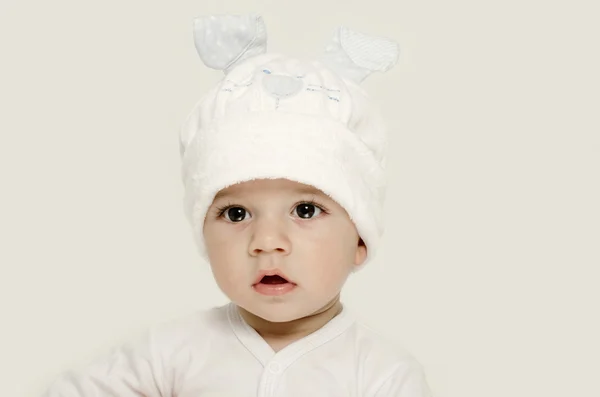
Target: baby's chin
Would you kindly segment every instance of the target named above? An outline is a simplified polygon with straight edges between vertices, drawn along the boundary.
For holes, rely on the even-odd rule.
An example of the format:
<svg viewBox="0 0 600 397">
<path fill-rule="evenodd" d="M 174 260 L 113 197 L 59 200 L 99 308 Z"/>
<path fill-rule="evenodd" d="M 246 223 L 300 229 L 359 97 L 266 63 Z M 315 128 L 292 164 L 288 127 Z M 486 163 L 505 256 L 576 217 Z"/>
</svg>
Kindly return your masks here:
<svg viewBox="0 0 600 397">
<path fill-rule="evenodd" d="M 266 321 L 274 323 L 286 323 L 310 316 L 316 311 L 311 308 L 302 306 L 295 302 L 278 302 L 262 303 L 255 304 L 243 305 L 237 304 L 250 313 Z"/>
</svg>

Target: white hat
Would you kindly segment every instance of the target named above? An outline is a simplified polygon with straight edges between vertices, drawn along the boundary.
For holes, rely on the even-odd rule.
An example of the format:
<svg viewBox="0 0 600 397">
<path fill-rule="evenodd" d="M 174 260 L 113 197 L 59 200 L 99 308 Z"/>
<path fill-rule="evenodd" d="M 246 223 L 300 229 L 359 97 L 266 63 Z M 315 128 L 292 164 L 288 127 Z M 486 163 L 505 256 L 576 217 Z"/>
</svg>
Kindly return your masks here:
<svg viewBox="0 0 600 397">
<path fill-rule="evenodd" d="M 185 187 L 184 209 L 192 226 L 199 253 L 208 261 L 203 234 L 204 219 L 216 193 L 225 187 L 248 180 L 264 178 L 283 178 L 314 186 L 329 195 L 348 212 L 368 250 L 365 264 L 374 257 L 384 226 L 382 214 L 386 187 L 385 163 L 386 141 L 385 126 L 377 108 L 358 84 L 373 71 L 387 71 L 397 62 L 399 53 L 398 44 L 387 39 L 370 36 L 340 26 L 336 31 L 333 40 L 318 59 L 305 60 L 266 52 L 266 29 L 260 14 L 245 15 L 219 15 L 198 17 L 194 21 L 195 46 L 203 62 L 209 67 L 225 71 L 225 77 L 197 103 L 183 124 L 180 134 L 180 147 L 182 159 L 182 176 Z"/>
</svg>

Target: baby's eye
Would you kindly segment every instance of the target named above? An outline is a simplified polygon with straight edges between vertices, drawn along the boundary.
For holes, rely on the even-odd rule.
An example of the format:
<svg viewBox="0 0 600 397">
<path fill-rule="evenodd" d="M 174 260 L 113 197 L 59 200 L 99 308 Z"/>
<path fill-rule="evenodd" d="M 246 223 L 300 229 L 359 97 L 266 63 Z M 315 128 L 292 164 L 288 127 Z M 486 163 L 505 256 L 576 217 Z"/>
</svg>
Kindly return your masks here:
<svg viewBox="0 0 600 397">
<path fill-rule="evenodd" d="M 247 215 L 247 211 L 244 209 L 240 207 L 231 207 L 227 209 L 222 213 L 224 214 L 227 219 L 233 222 L 239 222 L 243 220 L 244 220 L 244 216 Z"/>
<path fill-rule="evenodd" d="M 302 203 L 297 206 L 295 211 L 300 217 L 304 219 L 308 219 L 312 218 L 315 213 L 316 212 L 317 212 L 317 216 L 322 210 L 322 209 L 315 205 L 310 203 Z"/>
</svg>

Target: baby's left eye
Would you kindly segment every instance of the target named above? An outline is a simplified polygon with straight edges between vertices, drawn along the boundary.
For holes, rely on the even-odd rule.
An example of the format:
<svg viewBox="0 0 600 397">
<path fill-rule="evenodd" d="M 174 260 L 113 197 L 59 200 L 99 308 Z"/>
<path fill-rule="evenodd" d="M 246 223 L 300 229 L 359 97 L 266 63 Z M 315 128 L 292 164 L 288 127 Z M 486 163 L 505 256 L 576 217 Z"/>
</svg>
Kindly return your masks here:
<svg viewBox="0 0 600 397">
<path fill-rule="evenodd" d="M 308 219 L 312 218 L 315 214 L 317 211 L 317 215 L 322 211 L 319 207 L 313 204 L 307 203 L 302 203 L 297 206 L 295 211 L 300 217 L 304 219 Z"/>
</svg>

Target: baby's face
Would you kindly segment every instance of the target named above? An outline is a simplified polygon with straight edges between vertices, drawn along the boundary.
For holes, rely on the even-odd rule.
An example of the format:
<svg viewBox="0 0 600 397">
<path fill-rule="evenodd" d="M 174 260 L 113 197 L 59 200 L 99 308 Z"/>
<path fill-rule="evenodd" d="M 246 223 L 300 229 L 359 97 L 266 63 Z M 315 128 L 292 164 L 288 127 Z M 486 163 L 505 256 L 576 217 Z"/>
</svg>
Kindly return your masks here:
<svg viewBox="0 0 600 397">
<path fill-rule="evenodd" d="M 366 259 L 366 247 L 361 243 L 355 226 L 344 209 L 327 195 L 311 186 L 284 179 L 260 179 L 233 185 L 219 192 L 208 211 L 204 223 L 205 242 L 213 273 L 220 288 L 235 304 L 266 320 L 276 322 L 290 321 L 313 314 L 319 311 L 338 295 L 350 272 Z M 283 278 L 273 276 L 262 278 L 263 273 L 273 273 L 277 271 Z"/>
</svg>

